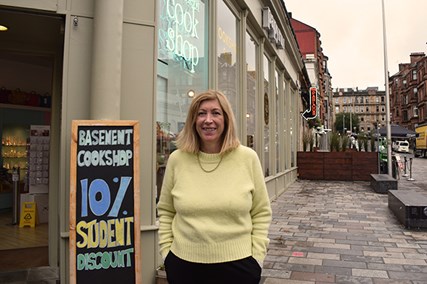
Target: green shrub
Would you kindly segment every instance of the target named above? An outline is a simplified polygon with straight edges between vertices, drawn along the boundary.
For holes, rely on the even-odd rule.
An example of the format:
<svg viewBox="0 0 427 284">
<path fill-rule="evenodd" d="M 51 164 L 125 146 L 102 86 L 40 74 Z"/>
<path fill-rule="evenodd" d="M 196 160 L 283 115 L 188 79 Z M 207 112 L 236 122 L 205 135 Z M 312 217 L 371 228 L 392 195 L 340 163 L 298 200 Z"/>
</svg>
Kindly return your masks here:
<svg viewBox="0 0 427 284">
<path fill-rule="evenodd" d="M 343 135 L 341 139 L 341 149 L 342 151 L 346 151 L 347 148 L 349 144 L 349 137 L 347 135 Z"/>
<path fill-rule="evenodd" d="M 332 132 L 330 142 L 330 151 L 340 151 L 340 135 L 336 132 Z"/>
</svg>

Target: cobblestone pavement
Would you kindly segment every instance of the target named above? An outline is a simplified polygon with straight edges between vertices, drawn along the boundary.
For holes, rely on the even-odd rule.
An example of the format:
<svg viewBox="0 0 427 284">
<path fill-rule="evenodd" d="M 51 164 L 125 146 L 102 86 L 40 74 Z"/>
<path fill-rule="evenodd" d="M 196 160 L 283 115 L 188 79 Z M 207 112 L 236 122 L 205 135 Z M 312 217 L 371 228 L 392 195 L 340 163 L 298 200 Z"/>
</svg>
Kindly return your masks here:
<svg viewBox="0 0 427 284">
<path fill-rule="evenodd" d="M 403 227 L 388 208 L 388 195 L 376 193 L 371 189 L 369 182 L 316 181 L 298 180 L 287 189 L 282 195 L 272 202 L 273 220 L 270 230 L 270 243 L 267 257 L 264 263 L 262 284 L 296 283 L 300 284 L 321 283 L 368 283 L 378 284 L 387 283 L 427 283 L 427 230 L 410 230 Z M 422 191 L 427 194 L 427 159 L 414 158 L 412 165 L 412 177 L 415 181 L 409 181 L 402 175 L 398 181 L 398 190 L 411 190 Z"/>
</svg>

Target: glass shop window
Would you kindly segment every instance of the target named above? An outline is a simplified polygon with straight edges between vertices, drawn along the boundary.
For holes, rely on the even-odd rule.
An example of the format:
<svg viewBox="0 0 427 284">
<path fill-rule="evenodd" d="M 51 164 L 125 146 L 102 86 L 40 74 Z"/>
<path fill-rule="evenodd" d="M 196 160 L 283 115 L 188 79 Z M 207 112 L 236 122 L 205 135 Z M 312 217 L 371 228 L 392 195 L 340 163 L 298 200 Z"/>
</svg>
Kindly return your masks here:
<svg viewBox="0 0 427 284">
<path fill-rule="evenodd" d="M 270 175 L 270 146 L 270 125 L 269 127 L 270 119 L 270 99 L 269 95 L 270 91 L 270 88 L 275 85 L 270 86 L 270 66 L 271 62 L 268 57 L 264 53 L 263 60 L 263 67 L 264 89 L 263 96 L 264 102 L 263 100 L 264 105 L 263 112 L 264 117 L 263 121 L 264 129 L 264 167 L 265 177 Z"/>
<path fill-rule="evenodd" d="M 239 22 L 231 11 L 223 1 L 217 1 L 217 27 L 216 31 L 217 35 L 217 47 L 218 69 L 218 84 L 219 90 L 225 94 L 231 103 L 237 122 L 235 123 L 239 123 L 240 118 L 237 107 L 238 106 L 239 82 L 239 70 L 237 46 L 238 30 L 237 29 Z"/>
<path fill-rule="evenodd" d="M 157 141 L 157 161 L 156 165 L 157 175 L 157 197 L 159 197 L 166 165 L 170 153 L 176 149 L 174 143 L 179 132 L 184 126 L 187 111 L 194 94 L 206 90 L 208 86 L 208 4 L 206 0 L 180 0 L 170 1 L 158 0 L 158 46 L 156 115 Z"/>
<path fill-rule="evenodd" d="M 247 134 L 246 145 L 254 150 L 259 141 L 257 141 L 256 120 L 257 98 L 256 100 L 257 88 L 257 79 L 256 56 L 256 44 L 251 36 L 247 31 L 245 44 L 246 46 L 246 65 L 247 99 L 247 105 L 246 122 L 247 128 L 246 130 Z"/>
</svg>

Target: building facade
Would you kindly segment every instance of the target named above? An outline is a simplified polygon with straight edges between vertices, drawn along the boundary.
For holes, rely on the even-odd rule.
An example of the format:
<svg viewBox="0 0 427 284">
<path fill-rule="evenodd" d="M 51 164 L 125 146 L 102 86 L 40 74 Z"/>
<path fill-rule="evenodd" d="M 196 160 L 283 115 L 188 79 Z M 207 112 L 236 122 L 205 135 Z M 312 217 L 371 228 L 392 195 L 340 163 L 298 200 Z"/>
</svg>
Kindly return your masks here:
<svg viewBox="0 0 427 284">
<path fill-rule="evenodd" d="M 427 76 L 427 58 L 424 53 L 412 53 L 410 56 L 410 63 L 403 63 L 399 64 L 399 71 L 390 77 L 389 81 L 390 99 L 390 105 L 391 121 L 396 124 L 400 125 L 414 131 L 417 124 L 427 123 L 427 96 L 426 92 Z"/>
<path fill-rule="evenodd" d="M 371 133 L 376 130 L 378 126 L 384 126 L 386 123 L 386 110 L 385 91 L 379 91 L 377 87 L 369 87 L 364 90 L 349 88 L 344 88 L 336 89 L 333 94 L 333 98 L 335 115 L 339 113 L 345 113 L 345 115 L 357 115 L 360 122 L 358 132 Z M 352 131 L 348 128 L 351 126 L 346 125 L 347 130 Z M 355 132 L 356 128 L 351 130 Z"/>
<path fill-rule="evenodd" d="M 169 153 L 174 150 L 173 141 L 185 122 L 186 112 L 193 94 L 211 88 L 222 90 L 231 101 L 238 125 L 238 134 L 243 144 L 253 148 L 260 157 L 270 198 L 278 197 L 297 177 L 296 155 L 299 145 L 302 119 L 300 114 L 303 108 L 300 94 L 310 87 L 305 68 L 283 1 L 264 1 L 148 0 L 141 1 L 131 0 L 22 0 L 16 1 L 0 0 L 0 20 L 10 27 L 9 31 L 0 33 L 0 85 L 7 98 L 0 104 L 2 129 L 9 127 L 22 129 L 24 139 L 32 124 L 49 127 L 49 145 L 43 148 L 49 155 L 44 182 L 49 190 L 45 193 L 48 230 L 49 265 L 59 267 L 61 283 L 69 283 L 69 237 L 71 128 L 73 120 L 137 120 L 140 124 L 139 156 L 140 208 L 141 277 L 143 283 L 153 283 L 156 269 L 161 262 L 157 246 L 156 203 Z"/>
<path fill-rule="evenodd" d="M 320 39 L 321 35 L 315 28 L 295 19 L 290 14 L 291 20 L 291 24 L 294 30 L 304 61 L 310 80 L 312 87 L 316 87 L 318 91 L 318 117 L 325 128 L 329 128 L 333 125 L 332 112 L 331 110 L 332 88 L 331 76 L 328 69 L 328 57 L 323 52 Z"/>
</svg>

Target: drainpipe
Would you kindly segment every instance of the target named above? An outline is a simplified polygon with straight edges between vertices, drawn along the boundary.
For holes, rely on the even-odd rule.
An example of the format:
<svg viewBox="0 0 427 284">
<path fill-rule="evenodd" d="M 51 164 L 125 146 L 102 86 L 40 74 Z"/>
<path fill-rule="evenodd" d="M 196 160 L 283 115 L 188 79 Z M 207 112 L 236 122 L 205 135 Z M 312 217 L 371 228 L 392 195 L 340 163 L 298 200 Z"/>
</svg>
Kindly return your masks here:
<svg viewBox="0 0 427 284">
<path fill-rule="evenodd" d="M 91 92 L 90 107 L 91 119 L 111 119 L 113 120 L 120 119 L 121 78 L 122 52 L 123 20 L 124 0 L 94 0 L 94 28 L 91 81 Z"/>
</svg>

